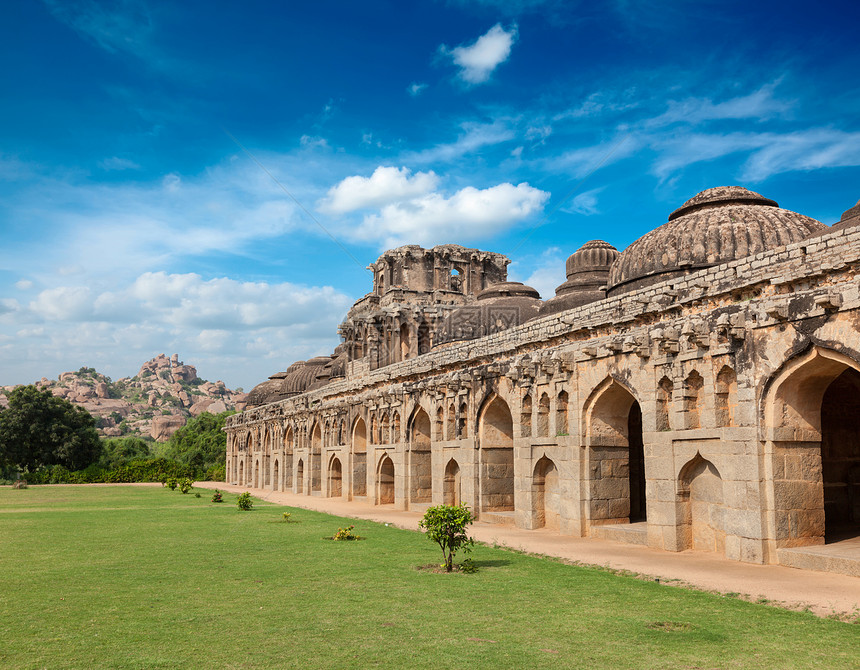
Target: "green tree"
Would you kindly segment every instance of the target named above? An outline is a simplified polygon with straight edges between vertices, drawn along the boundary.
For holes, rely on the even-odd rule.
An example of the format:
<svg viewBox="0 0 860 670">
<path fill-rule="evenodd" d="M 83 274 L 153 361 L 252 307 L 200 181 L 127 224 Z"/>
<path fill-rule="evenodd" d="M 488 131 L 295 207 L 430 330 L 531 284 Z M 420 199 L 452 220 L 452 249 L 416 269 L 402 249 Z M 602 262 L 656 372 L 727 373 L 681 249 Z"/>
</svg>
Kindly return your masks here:
<svg viewBox="0 0 860 670">
<path fill-rule="evenodd" d="M 427 538 L 438 544 L 442 550 L 445 561 L 444 565 L 447 572 L 451 572 L 453 568 L 453 558 L 457 551 L 461 548 L 468 552 L 475 541 L 466 534 L 466 527 L 474 520 L 466 505 L 462 504 L 456 506 L 448 505 L 441 505 L 429 508 L 419 523 L 419 527 L 425 529 Z"/>
<path fill-rule="evenodd" d="M 223 464 L 226 457 L 226 434 L 223 430 L 226 418 L 235 412 L 230 411 L 215 415 L 205 412 L 190 421 L 172 435 L 161 451 L 162 456 L 191 466 L 199 470 L 204 470 L 218 464 Z"/>
<path fill-rule="evenodd" d="M 125 465 L 134 460 L 146 459 L 152 456 L 149 444 L 139 437 L 128 436 L 119 438 L 110 438 L 102 441 L 103 451 L 99 463 L 100 467 L 109 470 Z"/>
<path fill-rule="evenodd" d="M 8 394 L 9 406 L 0 413 L 0 459 L 11 465 L 31 472 L 48 465 L 61 465 L 71 470 L 83 469 L 98 460 L 102 448 L 96 428 L 96 421 L 88 412 L 64 399 L 55 397 L 48 391 L 30 385 L 17 388 Z"/>
</svg>

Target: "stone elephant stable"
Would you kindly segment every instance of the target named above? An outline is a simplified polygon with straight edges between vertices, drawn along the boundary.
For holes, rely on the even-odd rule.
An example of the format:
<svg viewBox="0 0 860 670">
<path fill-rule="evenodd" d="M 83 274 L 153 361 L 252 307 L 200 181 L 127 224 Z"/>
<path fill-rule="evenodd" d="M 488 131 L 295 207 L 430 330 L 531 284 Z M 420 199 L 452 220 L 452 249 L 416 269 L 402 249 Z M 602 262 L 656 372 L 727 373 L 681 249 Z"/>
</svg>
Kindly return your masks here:
<svg viewBox="0 0 860 670">
<path fill-rule="evenodd" d="M 248 410 L 228 419 L 227 481 L 245 486 L 364 501 L 420 511 L 433 504 L 466 502 L 484 521 L 641 544 L 668 551 L 707 550 L 737 561 L 781 564 L 860 575 L 860 343 L 860 205 L 848 210 L 833 227 L 781 208 L 771 200 L 740 187 L 720 187 L 701 192 L 621 253 L 603 241 L 589 242 L 567 260 L 567 281 L 546 302 L 530 287 L 507 281 L 505 256 L 454 245 L 401 247 L 383 254 L 373 265 L 373 290 L 355 303 L 340 328 L 343 343 L 331 355 L 296 363 L 257 386 L 248 397 Z"/>
</svg>

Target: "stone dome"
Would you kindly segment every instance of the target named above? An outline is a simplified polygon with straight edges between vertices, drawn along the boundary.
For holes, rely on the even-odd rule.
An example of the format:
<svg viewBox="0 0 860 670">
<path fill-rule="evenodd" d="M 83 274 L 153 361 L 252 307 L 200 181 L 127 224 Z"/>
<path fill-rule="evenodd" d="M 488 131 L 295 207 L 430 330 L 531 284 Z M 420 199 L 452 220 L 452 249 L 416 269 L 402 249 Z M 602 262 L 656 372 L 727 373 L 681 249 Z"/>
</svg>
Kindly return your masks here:
<svg viewBox="0 0 860 670">
<path fill-rule="evenodd" d="M 520 282 L 502 282 L 488 286 L 477 294 L 477 305 L 482 306 L 502 306 L 516 308 L 519 312 L 519 317 L 516 325 L 521 324 L 528 320 L 537 316 L 542 303 L 539 292 L 535 289 Z"/>
<path fill-rule="evenodd" d="M 312 358 L 304 362 L 294 370 L 283 380 L 282 391 L 286 397 L 289 397 L 303 393 L 308 390 L 315 381 L 325 365 L 330 362 L 331 356 L 321 356 Z"/>
<path fill-rule="evenodd" d="M 831 227 L 834 229 L 840 229 L 860 225 L 860 200 L 854 207 L 853 207 L 843 212 L 840 221 L 836 223 Z"/>
<path fill-rule="evenodd" d="M 633 242 L 612 265 L 609 277 L 609 296 L 615 295 L 639 288 L 798 241 L 827 230 L 825 225 L 811 218 L 779 207 L 776 202 L 739 186 L 710 188 L 699 193 L 673 212 L 666 223 Z"/>
<path fill-rule="evenodd" d="M 282 379 L 274 379 L 270 378 L 254 387 L 248 394 L 246 400 L 246 408 L 252 408 L 267 404 L 282 399 L 281 389 Z"/>
<path fill-rule="evenodd" d="M 560 312 L 603 299 L 611 265 L 619 256 L 618 249 L 603 240 L 593 240 L 584 245 L 567 259 L 566 266 L 567 281 L 556 288 L 556 295 L 542 304 L 539 315 L 543 316 Z"/>
</svg>

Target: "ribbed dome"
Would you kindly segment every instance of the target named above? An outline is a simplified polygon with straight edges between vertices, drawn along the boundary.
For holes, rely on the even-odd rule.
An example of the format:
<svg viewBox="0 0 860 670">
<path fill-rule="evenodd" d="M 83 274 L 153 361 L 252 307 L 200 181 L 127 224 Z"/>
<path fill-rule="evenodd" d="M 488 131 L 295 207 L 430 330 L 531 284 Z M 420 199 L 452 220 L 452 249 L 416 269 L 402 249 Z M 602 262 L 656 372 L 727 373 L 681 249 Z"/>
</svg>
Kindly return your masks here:
<svg viewBox="0 0 860 670">
<path fill-rule="evenodd" d="M 571 309 L 603 299 L 608 278 L 611 265 L 619 256 L 618 249 L 601 239 L 588 242 L 568 258 L 566 263 L 567 281 L 556 288 L 556 295 L 542 304 L 539 315 L 544 316 Z"/>
<path fill-rule="evenodd" d="M 246 403 L 246 407 L 249 408 L 260 406 L 282 399 L 281 388 L 281 379 L 271 379 L 271 378 L 254 387 L 247 395 Z"/>
<path fill-rule="evenodd" d="M 524 297 L 540 299 L 540 295 L 537 290 L 520 282 L 501 282 L 490 286 L 484 289 L 477 294 L 477 300 L 481 301 L 498 298 L 517 297 Z"/>
<path fill-rule="evenodd" d="M 777 203 L 742 187 L 733 186 L 708 189 L 696 195 L 671 214 L 668 222 L 633 242 L 612 265 L 609 278 L 609 295 L 615 295 L 702 269 L 785 245 L 825 231 L 827 227 L 812 218 L 778 207 Z"/>
<path fill-rule="evenodd" d="M 580 272 L 607 269 L 619 255 L 618 251 L 613 245 L 601 240 L 594 240 L 588 242 L 568 258 L 566 262 L 566 274 L 568 279 Z"/>
<path fill-rule="evenodd" d="M 317 376 L 325 365 L 330 362 L 331 357 L 327 356 L 323 356 L 310 359 L 298 367 L 283 380 L 282 391 L 287 397 L 304 393 L 313 384 Z"/>
</svg>

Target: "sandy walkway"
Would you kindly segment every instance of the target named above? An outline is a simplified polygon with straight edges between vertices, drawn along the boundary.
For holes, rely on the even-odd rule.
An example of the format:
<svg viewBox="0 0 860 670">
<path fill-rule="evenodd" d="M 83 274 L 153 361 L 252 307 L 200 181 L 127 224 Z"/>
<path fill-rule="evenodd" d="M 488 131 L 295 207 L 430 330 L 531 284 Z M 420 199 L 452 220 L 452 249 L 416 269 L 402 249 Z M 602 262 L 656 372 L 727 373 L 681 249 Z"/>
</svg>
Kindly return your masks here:
<svg viewBox="0 0 860 670">
<path fill-rule="evenodd" d="M 533 553 L 557 557 L 570 561 L 628 571 L 652 578 L 683 583 L 702 590 L 741 594 L 749 600 L 765 599 L 793 609 L 808 609 L 821 616 L 835 614 L 860 616 L 860 579 L 850 576 L 801 570 L 780 566 L 739 563 L 705 553 L 688 551 L 677 553 L 589 538 L 575 538 L 544 530 L 528 531 L 512 527 L 476 522 L 471 528 L 471 534 L 476 540 Z M 233 492 L 250 491 L 255 497 L 278 504 L 315 510 L 340 516 L 377 521 L 416 531 L 422 514 L 361 503 L 248 488 L 213 482 L 196 482 L 194 486 Z"/>
</svg>

